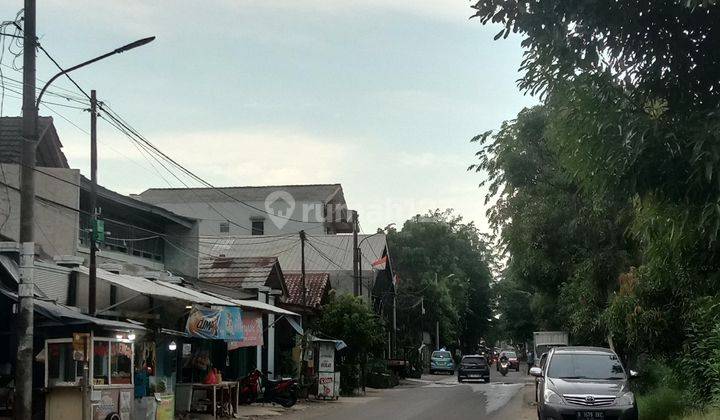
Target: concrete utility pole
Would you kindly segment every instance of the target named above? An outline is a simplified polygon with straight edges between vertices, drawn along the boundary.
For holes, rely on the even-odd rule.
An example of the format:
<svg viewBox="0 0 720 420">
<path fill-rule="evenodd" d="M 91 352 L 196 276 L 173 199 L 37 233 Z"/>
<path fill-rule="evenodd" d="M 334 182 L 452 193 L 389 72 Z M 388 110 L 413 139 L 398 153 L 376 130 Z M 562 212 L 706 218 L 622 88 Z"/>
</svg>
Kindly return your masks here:
<svg viewBox="0 0 720 420">
<path fill-rule="evenodd" d="M 306 234 L 304 230 L 302 230 L 299 232 L 301 244 L 301 287 L 302 295 L 301 302 L 304 308 L 307 303 L 307 289 L 306 284 L 305 261 L 305 248 Z"/>
<path fill-rule="evenodd" d="M 353 234 L 353 280 L 354 278 L 353 286 L 354 296 L 361 296 L 362 292 L 362 288 L 360 274 L 360 251 L 358 245 L 359 220 L 357 211 L 353 210 L 352 212 Z"/>
<path fill-rule="evenodd" d="M 22 244 L 20 283 L 18 288 L 19 312 L 17 323 L 17 348 L 15 372 L 15 394 L 14 417 L 19 420 L 30 419 L 32 415 L 33 342 L 34 334 L 34 286 L 33 277 L 34 255 L 34 219 L 36 147 L 38 139 L 38 111 L 36 103 L 36 0 L 25 0 L 24 5 L 23 95 L 22 122 L 21 191 L 20 240 Z"/>
<path fill-rule="evenodd" d="M 96 91 L 91 89 L 91 133 L 91 179 L 90 202 L 91 224 L 90 250 L 88 296 L 88 310 L 89 314 L 94 316 L 96 312 L 96 282 L 97 276 L 96 251 L 97 245 L 96 241 L 97 231 L 97 104 Z"/>
</svg>

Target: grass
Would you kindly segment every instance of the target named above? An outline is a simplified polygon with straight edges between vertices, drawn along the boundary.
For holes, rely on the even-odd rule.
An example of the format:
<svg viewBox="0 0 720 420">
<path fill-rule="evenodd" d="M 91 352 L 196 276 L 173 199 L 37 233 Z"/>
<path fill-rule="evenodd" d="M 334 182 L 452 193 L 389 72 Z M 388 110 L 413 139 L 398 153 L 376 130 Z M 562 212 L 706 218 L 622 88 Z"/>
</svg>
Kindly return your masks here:
<svg viewBox="0 0 720 420">
<path fill-rule="evenodd" d="M 712 409 L 710 410 L 698 411 L 682 416 L 673 417 L 673 420 L 716 420 L 720 419 L 720 409 Z"/>
<path fill-rule="evenodd" d="M 686 409 L 681 391 L 664 386 L 656 389 L 651 392 L 644 395 L 637 395 L 639 418 L 643 420 L 668 420 L 676 416 L 682 416 Z M 713 418 L 718 420 L 718 417 Z"/>
</svg>

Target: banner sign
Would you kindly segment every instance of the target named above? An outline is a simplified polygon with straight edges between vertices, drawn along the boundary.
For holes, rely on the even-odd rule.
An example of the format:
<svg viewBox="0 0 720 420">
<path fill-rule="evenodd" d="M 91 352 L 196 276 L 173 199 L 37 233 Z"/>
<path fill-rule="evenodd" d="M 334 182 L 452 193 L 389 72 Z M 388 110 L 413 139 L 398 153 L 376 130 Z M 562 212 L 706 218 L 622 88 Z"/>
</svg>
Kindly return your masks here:
<svg viewBox="0 0 720 420">
<path fill-rule="evenodd" d="M 243 328 L 244 338 L 240 341 L 228 341 L 228 350 L 234 350 L 243 347 L 248 347 L 263 346 L 262 314 L 255 312 L 245 312 L 243 315 Z"/>
<path fill-rule="evenodd" d="M 206 308 L 200 306 L 194 305 L 191 311 L 186 324 L 186 332 L 192 336 L 211 339 L 228 340 L 242 340 L 244 336 L 243 333 L 243 318 L 240 308 L 236 307 L 228 307 L 222 306 Z"/>
</svg>

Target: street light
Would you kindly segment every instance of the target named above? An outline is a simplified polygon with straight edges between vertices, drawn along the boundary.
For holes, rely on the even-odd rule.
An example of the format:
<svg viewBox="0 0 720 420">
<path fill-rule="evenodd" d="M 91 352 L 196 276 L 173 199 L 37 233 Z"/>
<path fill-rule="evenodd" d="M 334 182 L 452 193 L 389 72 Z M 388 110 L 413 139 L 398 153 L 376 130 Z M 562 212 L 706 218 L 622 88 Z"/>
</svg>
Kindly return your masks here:
<svg viewBox="0 0 720 420">
<path fill-rule="evenodd" d="M 36 101 L 36 110 L 39 106 L 43 95 L 47 89 L 55 80 L 61 76 L 88 65 L 104 59 L 113 55 L 122 53 L 149 43 L 153 41 L 156 37 L 152 36 L 138 40 L 116 49 L 110 52 L 86 61 L 72 67 L 63 70 L 55 75 L 44 85 L 39 94 Z"/>
</svg>

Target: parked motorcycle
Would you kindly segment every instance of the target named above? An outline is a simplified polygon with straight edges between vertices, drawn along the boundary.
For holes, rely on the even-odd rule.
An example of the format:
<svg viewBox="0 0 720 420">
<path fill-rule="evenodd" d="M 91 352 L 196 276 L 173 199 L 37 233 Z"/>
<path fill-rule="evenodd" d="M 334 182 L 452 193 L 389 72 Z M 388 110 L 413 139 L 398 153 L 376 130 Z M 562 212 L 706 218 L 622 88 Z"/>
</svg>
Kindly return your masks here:
<svg viewBox="0 0 720 420">
<path fill-rule="evenodd" d="M 240 387 L 240 402 L 244 404 L 248 404 L 256 402 L 271 403 L 276 403 L 286 407 L 291 407 L 297 402 L 299 391 L 298 383 L 293 379 L 288 379 L 272 380 L 268 378 L 268 372 L 262 373 L 258 370 L 254 370 L 247 376 L 241 380 Z"/>
<path fill-rule="evenodd" d="M 502 375 L 505 376 L 506 376 L 509 370 L 509 361 L 505 360 L 504 360 L 500 362 L 499 370 Z"/>
</svg>

